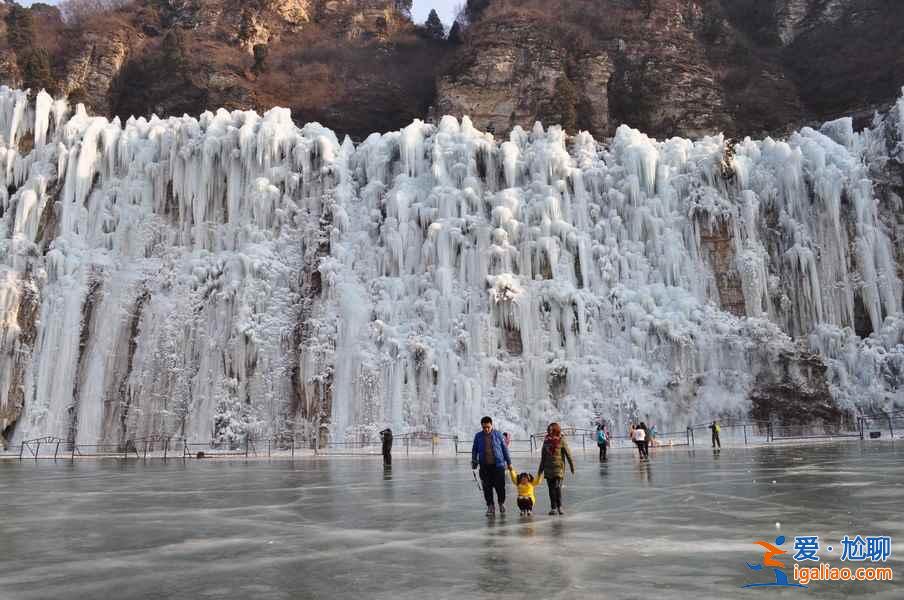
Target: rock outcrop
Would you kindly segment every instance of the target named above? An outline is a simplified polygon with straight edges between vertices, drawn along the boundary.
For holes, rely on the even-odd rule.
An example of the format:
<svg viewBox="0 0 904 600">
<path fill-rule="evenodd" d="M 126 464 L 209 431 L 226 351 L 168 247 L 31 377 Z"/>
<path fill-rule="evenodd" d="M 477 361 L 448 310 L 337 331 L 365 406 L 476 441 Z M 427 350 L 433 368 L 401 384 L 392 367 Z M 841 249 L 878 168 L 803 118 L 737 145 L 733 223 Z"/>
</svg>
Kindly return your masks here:
<svg viewBox="0 0 904 600">
<path fill-rule="evenodd" d="M 533 119 L 550 116 L 542 107 L 555 98 L 549 81 L 564 74 L 585 83 L 575 104 L 581 121 L 577 125 L 598 135 L 610 134 L 623 122 L 660 136 L 697 135 L 722 131 L 731 134 L 782 133 L 801 121 L 820 120 L 857 112 L 870 116 L 877 105 L 891 101 L 904 77 L 904 59 L 898 50 L 904 43 L 904 18 L 882 0 L 797 0 L 786 2 L 751 0 L 644 0 L 632 1 L 616 0 L 547 2 L 492 0 L 470 28 L 451 70 L 439 78 L 437 106 L 453 114 L 471 114 L 479 125 L 512 122 L 528 126 Z"/>
</svg>

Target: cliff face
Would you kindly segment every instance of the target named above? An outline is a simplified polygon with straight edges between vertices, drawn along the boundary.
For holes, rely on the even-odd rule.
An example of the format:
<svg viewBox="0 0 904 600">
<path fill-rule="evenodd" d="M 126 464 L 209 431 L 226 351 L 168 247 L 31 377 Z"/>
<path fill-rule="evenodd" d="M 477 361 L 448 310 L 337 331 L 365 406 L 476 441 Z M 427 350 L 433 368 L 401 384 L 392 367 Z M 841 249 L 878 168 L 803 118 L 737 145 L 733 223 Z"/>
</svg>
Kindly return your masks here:
<svg viewBox="0 0 904 600">
<path fill-rule="evenodd" d="M 431 40 L 413 25 L 398 0 L 139 0 L 122 10 L 98 14 L 66 27 L 55 9 L 42 4 L 32 10 L 34 45 L 47 50 L 52 77 L 35 79 L 33 68 L 23 75 L 23 55 L 10 44 L 9 4 L 0 4 L 0 83 L 42 86 L 84 102 L 93 110 L 126 118 L 131 115 L 199 113 L 206 109 L 290 107 L 298 122 L 316 120 L 359 138 L 371 131 L 398 128 L 434 108 L 436 114 L 471 115 L 476 125 L 506 133 L 515 123 L 528 128 L 536 119 L 591 131 L 596 136 L 610 135 L 623 122 L 660 136 L 709 134 L 723 131 L 731 135 L 783 132 L 800 123 L 854 113 L 858 126 L 877 107 L 892 101 L 904 76 L 904 19 L 893 0 L 489 0 L 471 18 L 461 44 Z"/>
<path fill-rule="evenodd" d="M 619 124 L 628 123 L 660 136 L 693 135 L 723 131 L 733 135 L 781 131 L 800 121 L 830 118 L 849 112 L 869 113 L 879 103 L 893 99 L 904 76 L 901 48 L 904 43 L 904 18 L 886 0 L 796 0 L 789 2 L 741 0 L 617 0 L 544 2 L 495 0 L 475 20 L 451 70 L 440 78 L 438 105 L 444 112 L 475 115 L 477 125 L 518 123 L 523 126 L 545 116 L 543 106 L 554 98 L 550 81 L 568 76 L 579 88 L 573 105 L 579 116 L 577 127 L 590 129 L 596 135 L 611 135 Z"/>
<path fill-rule="evenodd" d="M 291 108 L 298 120 L 323 122 L 342 132 L 361 137 L 374 130 L 396 128 L 427 112 L 434 94 L 434 77 L 447 44 L 422 37 L 393 0 L 140 0 L 119 11 L 102 12 L 65 27 L 55 9 L 45 9 L 39 18 L 33 8 L 33 44 L 43 44 L 51 55 L 52 81 L 30 86 L 68 95 L 96 112 L 127 118 L 132 115 L 178 115 L 219 108 L 264 109 L 277 105 Z M 0 78 L 4 84 L 30 84 L 20 74 L 22 60 L 8 43 L 0 47 Z M 5 27 L 11 7 L 0 4 L 0 15 Z"/>
</svg>

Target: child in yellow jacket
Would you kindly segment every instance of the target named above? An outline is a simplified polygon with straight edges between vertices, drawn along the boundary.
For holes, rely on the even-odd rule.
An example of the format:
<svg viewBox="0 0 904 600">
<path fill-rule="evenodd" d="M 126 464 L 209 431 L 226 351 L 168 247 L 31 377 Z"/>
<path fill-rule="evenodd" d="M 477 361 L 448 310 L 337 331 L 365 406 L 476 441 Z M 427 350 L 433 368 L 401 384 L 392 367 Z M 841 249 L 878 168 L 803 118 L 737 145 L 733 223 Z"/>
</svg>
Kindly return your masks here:
<svg viewBox="0 0 904 600">
<path fill-rule="evenodd" d="M 533 507 L 536 501 L 534 488 L 541 483 L 543 478 L 541 473 L 535 481 L 533 475 L 526 472 L 522 472 L 516 476 L 514 468 L 510 466 L 509 471 L 512 482 L 516 485 L 518 494 L 517 503 L 521 516 L 530 515 Z"/>
</svg>

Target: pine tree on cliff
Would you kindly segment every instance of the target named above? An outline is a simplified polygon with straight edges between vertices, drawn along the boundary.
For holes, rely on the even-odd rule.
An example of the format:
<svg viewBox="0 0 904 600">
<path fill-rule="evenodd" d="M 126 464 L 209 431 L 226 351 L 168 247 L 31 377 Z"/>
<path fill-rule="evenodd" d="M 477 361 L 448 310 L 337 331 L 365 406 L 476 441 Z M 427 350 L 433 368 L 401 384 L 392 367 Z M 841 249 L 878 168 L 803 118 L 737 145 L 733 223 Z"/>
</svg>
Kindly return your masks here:
<svg viewBox="0 0 904 600">
<path fill-rule="evenodd" d="M 435 9 L 431 9 L 425 24 L 426 31 L 429 37 L 436 40 L 441 40 L 445 38 L 445 28 L 440 19 Z"/>
<path fill-rule="evenodd" d="M 453 24 L 449 32 L 448 41 L 453 44 L 459 45 L 463 43 L 463 39 L 462 30 L 460 23 L 456 20 Z"/>
<path fill-rule="evenodd" d="M 552 111 L 559 119 L 559 124 L 567 131 L 572 131 L 576 130 L 577 116 L 576 106 L 577 102 L 577 93 L 574 85 L 567 76 L 563 74 L 556 82 L 555 87 L 554 97 L 552 101 Z"/>
</svg>

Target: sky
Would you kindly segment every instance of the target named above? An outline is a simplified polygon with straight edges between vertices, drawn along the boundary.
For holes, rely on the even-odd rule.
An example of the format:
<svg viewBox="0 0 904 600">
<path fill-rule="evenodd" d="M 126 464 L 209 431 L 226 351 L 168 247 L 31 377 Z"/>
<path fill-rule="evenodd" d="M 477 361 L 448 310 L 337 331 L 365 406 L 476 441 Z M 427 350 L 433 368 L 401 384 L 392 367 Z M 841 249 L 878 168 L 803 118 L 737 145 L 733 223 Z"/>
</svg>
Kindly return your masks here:
<svg viewBox="0 0 904 600">
<path fill-rule="evenodd" d="M 414 22 L 420 24 L 424 23 L 431 9 L 435 9 L 447 30 L 450 28 L 454 20 L 454 14 L 456 6 L 460 4 L 464 4 L 464 0 L 414 0 L 412 11 L 412 18 Z"/>
</svg>

